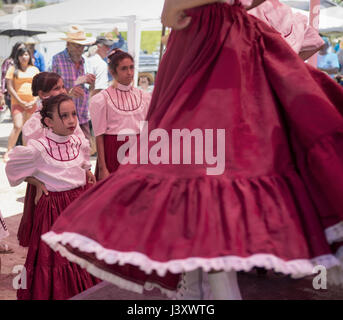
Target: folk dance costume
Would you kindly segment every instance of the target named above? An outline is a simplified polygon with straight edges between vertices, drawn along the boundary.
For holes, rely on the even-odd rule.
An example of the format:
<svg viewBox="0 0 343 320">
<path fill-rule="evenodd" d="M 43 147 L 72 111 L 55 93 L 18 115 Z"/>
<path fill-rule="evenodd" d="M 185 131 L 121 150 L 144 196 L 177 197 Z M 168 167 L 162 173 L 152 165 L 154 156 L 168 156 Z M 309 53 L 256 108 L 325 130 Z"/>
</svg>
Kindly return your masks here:
<svg viewBox="0 0 343 320">
<path fill-rule="evenodd" d="M 339 266 L 339 261 L 331 252 L 327 241 L 338 241 L 343 236 L 343 197 L 343 116 L 343 90 L 324 74 L 306 65 L 275 30 L 246 12 L 238 2 L 234 4 L 218 3 L 187 10 L 187 15 L 192 17 L 190 25 L 183 30 L 171 32 L 166 52 L 160 66 L 148 115 L 149 133 L 156 133 L 155 128 L 172 135 L 173 130 L 196 130 L 205 133 L 210 128 L 219 135 L 224 130 L 225 138 L 213 136 L 213 148 L 225 157 L 224 173 L 213 175 L 207 173 L 213 164 L 210 160 L 191 164 L 173 164 L 173 145 L 164 139 L 159 148 L 169 155 L 169 163 L 141 163 L 120 167 L 116 172 L 76 200 L 56 222 L 51 231 L 43 236 L 45 242 L 71 260 L 86 268 L 95 275 L 124 287 L 131 288 L 137 279 L 122 276 L 116 269 L 119 265 L 136 267 L 148 274 L 154 272 L 163 277 L 168 271 L 175 275 L 200 268 L 204 271 L 248 271 L 255 267 L 263 267 L 296 277 L 312 274 L 314 265 L 319 264 L 328 268 Z M 153 149 L 157 141 L 149 141 L 149 150 Z"/>
<path fill-rule="evenodd" d="M 136 135 L 138 141 L 140 130 L 140 122 L 145 120 L 151 98 L 150 94 L 142 90 L 130 86 L 126 86 L 118 83 L 116 89 L 112 86 L 92 97 L 90 103 L 90 113 L 95 136 L 104 135 L 104 142 L 105 160 L 107 168 L 110 173 L 116 171 L 120 163 L 120 158 L 118 161 L 118 151 L 121 146 L 126 143 L 125 135 Z M 97 164 L 95 175 L 97 179 L 99 174 L 99 169 Z M 120 134 L 125 138 L 120 140 Z"/>
<path fill-rule="evenodd" d="M 32 176 L 43 182 L 49 192 L 48 196 L 43 194 L 34 210 L 34 217 L 30 242 L 25 266 L 26 270 L 25 277 L 21 279 L 26 281 L 26 289 L 18 289 L 17 296 L 19 300 L 54 300 L 67 299 L 91 287 L 100 281 L 92 276 L 85 270 L 74 264 L 53 251 L 41 240 L 41 235 L 49 231 L 51 227 L 64 209 L 87 189 L 86 180 L 86 171 L 92 167 L 89 161 L 89 144 L 86 140 L 74 135 L 63 137 L 55 134 L 47 130 L 46 136 L 37 140 L 30 140 L 27 147 L 16 147 L 9 153 L 9 161 L 6 166 L 6 174 L 11 185 L 15 186 L 23 182 L 26 177 Z"/>
<path fill-rule="evenodd" d="M 293 13 L 291 7 L 288 6 L 276 0 L 267 0 L 256 7 L 248 11 L 248 13 L 254 16 L 267 24 L 280 33 L 280 34 L 293 49 L 296 53 L 318 49 L 324 44 L 324 42 L 315 29 L 308 24 L 308 20 L 305 15 L 298 13 Z"/>
<path fill-rule="evenodd" d="M 32 231 L 33 222 L 34 216 L 35 205 L 36 187 L 28 183 L 27 185 L 24 203 L 23 215 L 18 229 L 17 237 L 20 245 L 24 247 L 28 247 L 30 242 Z M 38 100 L 36 104 L 38 110 L 27 120 L 22 129 L 23 138 L 26 143 L 31 140 L 38 140 L 46 136 L 48 129 L 44 127 L 41 122 L 41 118 L 40 111 L 42 107 L 41 100 Z M 78 123 L 74 133 L 74 134 L 83 139 L 85 138 L 83 132 Z"/>
</svg>

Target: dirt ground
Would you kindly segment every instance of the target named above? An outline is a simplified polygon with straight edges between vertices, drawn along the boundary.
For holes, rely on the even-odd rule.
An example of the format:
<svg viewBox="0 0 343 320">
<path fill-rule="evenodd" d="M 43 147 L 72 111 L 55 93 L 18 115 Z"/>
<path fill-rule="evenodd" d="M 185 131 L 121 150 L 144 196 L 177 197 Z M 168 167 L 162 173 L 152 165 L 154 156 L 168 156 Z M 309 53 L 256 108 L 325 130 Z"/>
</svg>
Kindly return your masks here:
<svg viewBox="0 0 343 320">
<path fill-rule="evenodd" d="M 343 300 L 343 288 L 334 286 L 328 286 L 327 290 L 314 290 L 312 283 L 312 278 L 294 280 L 284 276 L 276 275 L 270 272 L 264 276 L 258 276 L 255 271 L 248 273 L 239 273 L 238 277 L 243 299 L 256 300 Z M 6 238 L 6 242 L 14 250 L 14 254 L 0 255 L 1 261 L 0 284 L 0 300 L 16 300 L 16 290 L 12 287 L 17 275 L 15 268 L 24 264 L 27 250 L 19 246 L 16 237 L 18 227 L 22 215 L 20 214 L 4 219 L 10 232 L 10 237 Z M 96 288 L 92 288 L 73 298 L 73 300 L 158 300 L 167 299 L 156 289 L 150 292 L 147 291 L 142 295 L 137 294 L 123 290 L 109 283 L 101 283 Z"/>
</svg>

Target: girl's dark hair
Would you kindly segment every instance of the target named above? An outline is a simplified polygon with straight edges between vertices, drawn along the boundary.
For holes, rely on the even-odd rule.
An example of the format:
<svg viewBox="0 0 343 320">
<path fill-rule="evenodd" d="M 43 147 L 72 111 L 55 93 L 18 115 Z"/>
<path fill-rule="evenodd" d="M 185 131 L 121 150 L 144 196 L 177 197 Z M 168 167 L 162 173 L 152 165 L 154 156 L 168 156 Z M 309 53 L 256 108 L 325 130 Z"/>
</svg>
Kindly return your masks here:
<svg viewBox="0 0 343 320">
<path fill-rule="evenodd" d="M 132 56 L 130 54 L 119 49 L 115 49 L 111 51 L 107 57 L 108 59 L 108 65 L 111 71 L 115 74 L 117 73 L 116 70 L 119 64 L 123 59 L 128 58 L 132 60 L 133 63 L 134 61 L 134 60 Z"/>
<path fill-rule="evenodd" d="M 32 92 L 33 96 L 38 96 L 38 92 L 40 91 L 47 92 L 51 91 L 61 78 L 62 77 L 58 74 L 53 72 L 42 72 L 34 76 L 32 83 Z"/>
<path fill-rule="evenodd" d="M 61 95 L 53 96 L 42 101 L 42 108 L 40 112 L 41 118 L 42 116 L 41 122 L 43 126 L 47 127 L 44 121 L 46 117 L 52 119 L 53 117 L 54 110 L 57 109 L 58 114 L 61 119 L 62 119 L 60 111 L 60 106 L 63 102 L 68 101 L 73 101 L 72 98 L 65 94 L 59 94 Z"/>
<path fill-rule="evenodd" d="M 19 47 L 23 45 L 25 45 L 25 43 L 21 41 L 17 42 L 13 45 L 11 53 L 9 57 L 10 59 L 14 60 Z"/>
<path fill-rule="evenodd" d="M 14 68 L 15 66 L 14 77 L 17 78 L 18 76 L 19 69 L 20 70 L 22 70 L 21 67 L 19 60 L 19 57 L 23 56 L 26 53 L 28 53 L 30 57 L 29 61 L 29 65 L 33 65 L 32 62 L 32 57 L 30 51 L 25 47 L 26 48 L 22 48 L 18 50 L 17 51 L 17 52 L 14 59 Z"/>
</svg>

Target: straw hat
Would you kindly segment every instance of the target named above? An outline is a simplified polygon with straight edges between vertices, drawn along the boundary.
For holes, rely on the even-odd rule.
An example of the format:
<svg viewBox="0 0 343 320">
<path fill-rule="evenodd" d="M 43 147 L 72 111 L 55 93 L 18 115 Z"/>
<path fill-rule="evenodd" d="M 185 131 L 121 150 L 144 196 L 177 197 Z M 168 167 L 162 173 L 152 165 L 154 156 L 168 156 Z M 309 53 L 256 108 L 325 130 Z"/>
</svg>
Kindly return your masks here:
<svg viewBox="0 0 343 320">
<path fill-rule="evenodd" d="M 104 37 L 109 40 L 112 41 L 114 42 L 112 43 L 115 43 L 119 41 L 119 40 L 118 38 L 114 38 L 113 35 L 113 33 L 112 32 L 108 32 L 106 33 L 105 33 Z"/>
<path fill-rule="evenodd" d="M 61 38 L 61 40 L 65 40 L 65 41 L 82 45 L 84 45 L 84 46 L 93 44 L 96 40 L 94 37 L 87 37 L 85 32 L 83 28 L 81 26 L 77 25 L 72 25 L 69 27 L 69 31 L 66 34 L 66 38 Z"/>
<path fill-rule="evenodd" d="M 35 44 L 33 45 L 38 44 L 38 41 L 31 37 L 29 37 L 25 42 L 26 45 Z"/>
</svg>

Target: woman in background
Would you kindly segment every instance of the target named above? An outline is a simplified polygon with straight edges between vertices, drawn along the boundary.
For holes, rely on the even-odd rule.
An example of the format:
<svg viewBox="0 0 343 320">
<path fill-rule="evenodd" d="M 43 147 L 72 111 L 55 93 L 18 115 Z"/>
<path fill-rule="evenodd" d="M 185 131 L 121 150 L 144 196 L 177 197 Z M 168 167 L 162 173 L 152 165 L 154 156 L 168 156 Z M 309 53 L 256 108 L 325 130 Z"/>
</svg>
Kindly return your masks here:
<svg viewBox="0 0 343 320">
<path fill-rule="evenodd" d="M 10 67 L 6 74 L 6 81 L 8 90 L 11 96 L 11 110 L 13 122 L 13 127 L 8 140 L 8 149 L 4 156 L 4 161 L 8 161 L 8 152 L 12 150 L 15 145 L 24 124 L 36 110 L 35 103 L 36 99 L 32 94 L 32 81 L 34 76 L 39 73 L 39 69 L 32 65 L 32 58 L 28 48 L 20 48 L 18 51 L 14 60 L 14 65 Z"/>
</svg>

